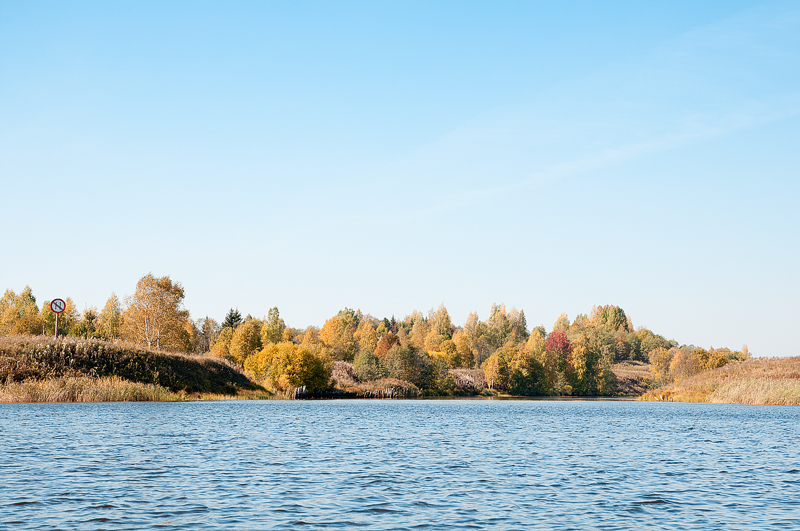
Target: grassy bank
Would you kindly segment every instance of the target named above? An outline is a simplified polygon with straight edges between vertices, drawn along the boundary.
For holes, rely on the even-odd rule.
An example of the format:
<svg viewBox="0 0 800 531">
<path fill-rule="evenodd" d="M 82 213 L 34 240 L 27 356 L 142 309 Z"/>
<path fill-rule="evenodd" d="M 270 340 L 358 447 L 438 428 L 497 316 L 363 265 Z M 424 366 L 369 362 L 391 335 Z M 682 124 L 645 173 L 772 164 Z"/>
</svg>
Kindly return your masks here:
<svg viewBox="0 0 800 531">
<path fill-rule="evenodd" d="M 94 339 L 68 338 L 52 338 L 41 336 L 7 336 L 0 339 L 0 401 L 8 402 L 105 401 L 123 401 L 201 399 L 269 396 L 264 390 L 252 382 L 236 367 L 221 359 L 163 352 L 144 349 L 131 344 Z"/>
<path fill-rule="evenodd" d="M 651 389 L 653 384 L 653 378 L 649 364 L 639 361 L 626 361 L 612 365 L 612 371 L 616 378 L 615 394 L 618 396 L 639 396 Z"/>
<path fill-rule="evenodd" d="M 677 381 L 646 393 L 642 396 L 643 400 L 765 405 L 800 405 L 800 357 L 788 357 L 786 358 L 755 358 L 744 362 L 731 364 Z"/>
</svg>

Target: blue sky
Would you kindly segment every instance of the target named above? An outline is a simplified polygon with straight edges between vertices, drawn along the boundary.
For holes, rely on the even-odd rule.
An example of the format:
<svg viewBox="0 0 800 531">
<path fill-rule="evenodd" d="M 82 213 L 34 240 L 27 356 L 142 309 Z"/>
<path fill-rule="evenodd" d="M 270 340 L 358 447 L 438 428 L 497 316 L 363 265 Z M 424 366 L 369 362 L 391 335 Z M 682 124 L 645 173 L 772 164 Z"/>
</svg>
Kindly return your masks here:
<svg viewBox="0 0 800 531">
<path fill-rule="evenodd" d="M 444 302 L 459 325 L 471 310 L 486 318 L 493 302 L 525 309 L 529 324 L 551 326 L 560 313 L 588 313 L 594 304 L 618 304 L 640 325 L 684 343 L 748 348 L 758 356 L 800 355 L 794 331 L 800 319 L 800 148 L 800 6 L 795 2 L 196 2 L 0 2 L 0 173 L 4 242 L 0 267 L 0 289 L 31 286 L 40 300 L 69 296 L 80 306 L 102 306 L 110 294 L 130 295 L 142 274 L 169 275 L 186 287 L 186 305 L 194 317 L 222 318 L 230 306 L 259 317 L 276 305 L 290 326 L 318 325 L 346 305 L 380 317 L 428 310 Z"/>
</svg>

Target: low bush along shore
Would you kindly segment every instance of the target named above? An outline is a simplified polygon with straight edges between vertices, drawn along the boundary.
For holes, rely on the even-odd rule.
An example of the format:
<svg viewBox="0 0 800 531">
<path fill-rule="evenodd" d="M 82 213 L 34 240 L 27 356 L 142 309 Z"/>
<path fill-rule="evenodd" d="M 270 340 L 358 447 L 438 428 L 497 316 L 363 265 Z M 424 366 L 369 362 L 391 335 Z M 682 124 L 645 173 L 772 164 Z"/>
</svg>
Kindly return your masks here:
<svg viewBox="0 0 800 531">
<path fill-rule="evenodd" d="M 222 359 L 152 351 L 126 343 L 80 338 L 48 338 L 41 336 L 7 336 L 0 339 L 0 402 L 159 401 L 208 398 L 259 397 L 267 394 L 232 365 Z"/>
<path fill-rule="evenodd" d="M 642 400 L 698 402 L 765 405 L 800 405 L 800 357 L 789 357 L 785 358 L 755 358 L 744 362 L 731 364 L 677 381 L 646 393 L 642 396 Z"/>
</svg>

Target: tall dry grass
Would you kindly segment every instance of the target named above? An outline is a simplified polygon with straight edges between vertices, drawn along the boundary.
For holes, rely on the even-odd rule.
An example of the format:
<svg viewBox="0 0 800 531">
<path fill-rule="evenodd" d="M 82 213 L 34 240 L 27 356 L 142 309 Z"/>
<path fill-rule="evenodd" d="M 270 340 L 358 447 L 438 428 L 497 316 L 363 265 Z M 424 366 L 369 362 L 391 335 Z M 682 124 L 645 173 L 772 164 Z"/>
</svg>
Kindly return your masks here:
<svg viewBox="0 0 800 531">
<path fill-rule="evenodd" d="M 800 405 L 800 379 L 792 378 L 745 378 L 745 379 L 726 382 L 709 395 L 708 402 L 715 403 L 727 403 L 761 405 Z"/>
<path fill-rule="evenodd" d="M 181 396 L 162 387 L 150 384 L 145 384 L 124 380 L 118 377 L 110 377 L 96 378 L 81 376 L 41 380 L 28 380 L 21 382 L 10 382 L 0 386 L 0 402 L 8 403 L 69 402 L 114 402 L 173 401 L 182 400 Z"/>
<path fill-rule="evenodd" d="M 733 363 L 674 382 L 649 392 L 642 396 L 643 400 L 668 400 L 672 401 L 772 405 L 800 405 L 800 357 L 787 357 L 785 358 L 755 358 L 739 363 Z"/>
</svg>

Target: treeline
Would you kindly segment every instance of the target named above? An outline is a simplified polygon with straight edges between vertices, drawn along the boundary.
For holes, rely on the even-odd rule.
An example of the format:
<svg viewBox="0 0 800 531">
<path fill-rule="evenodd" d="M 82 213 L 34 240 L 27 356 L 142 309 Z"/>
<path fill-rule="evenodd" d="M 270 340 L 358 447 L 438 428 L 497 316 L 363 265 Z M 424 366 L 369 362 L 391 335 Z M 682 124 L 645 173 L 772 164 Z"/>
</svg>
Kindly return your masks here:
<svg viewBox="0 0 800 531">
<path fill-rule="evenodd" d="M 594 307 L 589 315 L 579 314 L 572 322 L 562 313 L 549 332 L 541 325 L 529 328 L 524 312 L 494 304 L 485 322 L 472 312 L 462 326 L 454 325 L 444 304 L 426 314 L 416 311 L 402 319 L 379 318 L 345 307 L 320 327 L 292 328 L 286 325 L 275 307 L 262 318 L 241 315 L 237 308 L 229 310 L 220 323 L 209 316 L 193 321 L 183 305 L 184 291 L 180 283 L 150 274 L 140 278 L 134 294 L 125 298 L 123 304 L 113 293 L 101 311 L 91 307 L 79 314 L 70 298 L 59 322 L 60 333 L 73 336 L 123 339 L 148 348 L 203 354 L 224 358 L 242 366 L 251 377 L 268 386 L 285 391 L 304 385 L 311 390 L 325 390 L 331 386 L 334 362 L 347 363 L 360 381 L 391 379 L 407 382 L 430 394 L 454 392 L 468 369 L 481 371 L 489 390 L 520 395 L 605 395 L 613 393 L 615 381 L 611 368 L 614 363 L 627 360 L 650 361 L 669 374 L 737 359 L 743 354 L 711 350 L 704 359 L 702 353 L 643 328 L 634 329 L 632 321 L 621 308 L 611 305 Z M 54 334 L 55 316 L 46 300 L 40 307 L 28 286 L 19 295 L 8 289 L 0 302 L 0 334 Z"/>
</svg>

